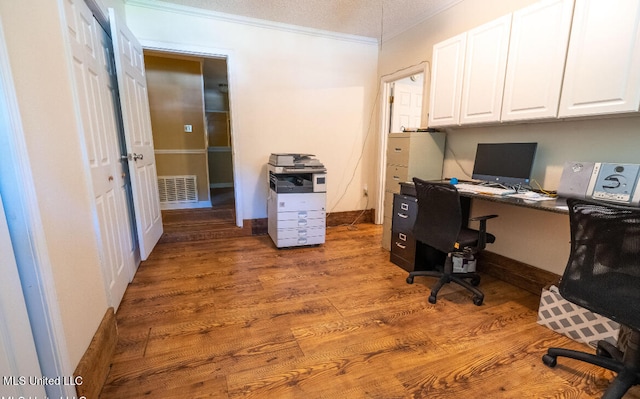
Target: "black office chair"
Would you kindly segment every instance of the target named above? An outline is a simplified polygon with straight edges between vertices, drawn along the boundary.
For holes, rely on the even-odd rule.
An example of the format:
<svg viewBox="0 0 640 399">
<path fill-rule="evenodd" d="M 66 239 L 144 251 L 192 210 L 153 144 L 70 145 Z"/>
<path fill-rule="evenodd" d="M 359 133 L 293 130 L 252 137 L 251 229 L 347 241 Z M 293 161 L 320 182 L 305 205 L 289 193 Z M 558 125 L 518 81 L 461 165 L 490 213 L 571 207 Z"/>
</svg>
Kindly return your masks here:
<svg viewBox="0 0 640 399">
<path fill-rule="evenodd" d="M 453 272 L 453 266 L 452 253 L 468 249 L 474 254 L 485 248 L 486 244 L 495 242 L 495 237 L 486 232 L 486 221 L 498 215 L 490 215 L 468 219 L 480 222 L 479 230 L 474 230 L 466 227 L 466 220 L 463 225 L 461 204 L 459 194 L 455 186 L 450 184 L 429 182 L 414 178 L 418 207 L 418 211 L 413 231 L 416 240 L 443 253 L 447 254 L 443 265 L 435 265 L 435 269 L 414 271 L 410 273 L 406 280 L 409 285 L 413 283 L 414 277 L 421 276 L 440 277 L 439 281 L 433 286 L 429 299 L 429 303 L 436 304 L 437 294 L 444 284 L 451 282 L 457 283 L 473 293 L 473 303 L 479 306 L 483 303 L 484 295 L 477 287 L 480 282 L 480 275 L 474 272 L 464 273 Z"/>
<path fill-rule="evenodd" d="M 626 347 L 624 352 L 606 341 L 599 341 L 595 355 L 561 348 L 550 348 L 542 359 L 547 366 L 556 367 L 558 356 L 567 357 L 590 363 L 617 372 L 617 377 L 612 381 L 602 399 L 621 398 L 630 387 L 640 383 L 640 208 L 609 204 L 588 200 L 568 199 L 571 235 L 571 248 L 569 260 L 559 286 L 560 295 L 567 300 L 628 327 L 629 333 Z"/>
</svg>

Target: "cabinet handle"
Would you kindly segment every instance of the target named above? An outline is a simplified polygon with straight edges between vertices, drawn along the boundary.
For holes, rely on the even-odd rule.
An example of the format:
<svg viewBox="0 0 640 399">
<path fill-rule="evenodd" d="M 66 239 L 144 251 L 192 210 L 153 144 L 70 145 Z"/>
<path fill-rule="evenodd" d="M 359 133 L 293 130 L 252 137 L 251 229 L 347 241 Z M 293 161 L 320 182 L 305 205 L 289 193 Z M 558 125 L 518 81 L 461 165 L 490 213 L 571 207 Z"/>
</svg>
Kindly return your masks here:
<svg viewBox="0 0 640 399">
<path fill-rule="evenodd" d="M 393 179 L 395 180 L 399 180 L 400 179 L 399 176 L 395 176 L 394 174 Z"/>
<path fill-rule="evenodd" d="M 401 244 L 397 242 L 395 243 L 396 245 L 397 246 L 402 249 L 406 249 L 406 246 Z"/>
<path fill-rule="evenodd" d="M 409 216 L 405 214 L 399 213 L 397 215 L 402 218 L 405 219 L 407 219 Z"/>
<path fill-rule="evenodd" d="M 401 203 L 400 206 L 401 210 L 408 211 L 409 209 L 409 205 L 406 203 Z"/>
<path fill-rule="evenodd" d="M 403 241 L 406 241 L 407 236 L 405 234 L 401 233 L 399 233 L 399 239 Z"/>
<path fill-rule="evenodd" d="M 402 148 L 399 148 L 398 147 L 394 148 L 394 151 L 397 152 L 401 152 L 402 150 Z"/>
</svg>

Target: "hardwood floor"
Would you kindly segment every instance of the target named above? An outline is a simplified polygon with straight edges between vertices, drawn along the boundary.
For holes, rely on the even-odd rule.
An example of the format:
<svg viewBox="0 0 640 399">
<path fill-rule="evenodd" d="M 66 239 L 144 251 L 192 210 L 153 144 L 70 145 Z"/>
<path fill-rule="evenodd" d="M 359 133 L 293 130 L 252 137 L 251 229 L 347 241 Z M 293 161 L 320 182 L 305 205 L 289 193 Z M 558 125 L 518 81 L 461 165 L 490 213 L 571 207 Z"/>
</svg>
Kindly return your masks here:
<svg viewBox="0 0 640 399">
<path fill-rule="evenodd" d="M 160 242 L 181 242 L 251 235 L 251 230 L 241 229 L 236 226 L 235 204 L 233 188 L 225 188 L 221 189 L 211 189 L 211 208 L 163 210 L 162 213 L 164 232 Z"/>
<path fill-rule="evenodd" d="M 326 243 L 322 246 L 277 250 L 267 235 L 175 243 L 159 243 L 149 259 L 142 263 L 117 312 L 119 340 L 111 371 L 100 398 L 305 398 L 600 398 L 613 373 L 574 360 L 562 359 L 554 370 L 543 365 L 540 359 L 548 346 L 588 348 L 535 323 L 539 297 L 488 276 L 483 278 L 484 305 L 476 308 L 467 292 L 451 284 L 442 289 L 435 306 L 426 301 L 433 278 L 417 278 L 412 286 L 405 282 L 406 272 L 389 262 L 389 253 L 380 247 L 382 227 L 361 223 L 356 231 L 344 227 L 328 228 Z M 624 398 L 640 398 L 640 391 L 637 387 Z"/>
</svg>

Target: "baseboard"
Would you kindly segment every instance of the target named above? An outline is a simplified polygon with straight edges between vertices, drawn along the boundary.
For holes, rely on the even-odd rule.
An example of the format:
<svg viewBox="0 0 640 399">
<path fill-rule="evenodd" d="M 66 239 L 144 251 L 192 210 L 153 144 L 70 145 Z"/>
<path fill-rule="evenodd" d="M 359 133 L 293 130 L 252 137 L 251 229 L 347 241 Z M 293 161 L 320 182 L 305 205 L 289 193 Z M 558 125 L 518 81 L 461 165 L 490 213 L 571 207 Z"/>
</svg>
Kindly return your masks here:
<svg viewBox="0 0 640 399">
<path fill-rule="evenodd" d="M 209 208 L 211 207 L 211 203 L 210 199 L 205 201 L 187 202 L 160 203 L 161 210 L 169 210 L 186 209 Z"/>
<path fill-rule="evenodd" d="M 88 348 L 81 359 L 74 373 L 74 377 L 82 377 L 82 384 L 76 386 L 77 393 L 78 397 L 94 398 L 98 398 L 109 373 L 112 359 L 114 354 L 117 342 L 117 329 L 116 320 L 113 307 L 110 307 L 105 314 Z"/>
<path fill-rule="evenodd" d="M 550 284 L 557 284 L 560 278 L 557 274 L 523 263 L 489 251 L 483 251 L 478 254 L 477 270 L 507 282 L 522 289 L 537 295 L 541 293 L 542 288 Z"/>
<path fill-rule="evenodd" d="M 340 212 L 334 212 L 327 215 L 326 226 L 331 227 L 350 224 L 369 223 L 374 223 L 375 217 L 375 209 L 367 209 L 369 210 L 364 210 Z M 243 219 L 243 230 L 248 233 L 245 235 L 263 235 L 268 234 L 268 218 L 261 218 L 257 219 Z"/>
<path fill-rule="evenodd" d="M 374 223 L 375 218 L 374 209 L 369 209 L 365 210 L 361 210 L 340 212 L 333 212 L 328 214 L 326 223 L 327 227 L 334 227 L 342 225 L 356 224 L 363 223 Z"/>
</svg>

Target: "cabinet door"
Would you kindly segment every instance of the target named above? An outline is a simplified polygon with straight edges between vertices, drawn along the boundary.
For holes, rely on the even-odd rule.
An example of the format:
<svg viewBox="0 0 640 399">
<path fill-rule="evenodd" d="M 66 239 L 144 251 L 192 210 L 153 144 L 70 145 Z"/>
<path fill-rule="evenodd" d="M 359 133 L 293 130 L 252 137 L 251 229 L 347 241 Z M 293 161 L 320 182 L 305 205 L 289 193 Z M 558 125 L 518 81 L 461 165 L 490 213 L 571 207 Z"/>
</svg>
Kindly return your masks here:
<svg viewBox="0 0 640 399">
<path fill-rule="evenodd" d="M 502 121 L 508 121 L 553 118 L 557 115 L 573 10 L 573 0 L 545 0 L 513 13 L 502 110 Z"/>
<path fill-rule="evenodd" d="M 640 103 L 640 0 L 613 1 L 591 0 L 577 0 L 575 7 L 559 113 L 560 117 L 636 112 Z"/>
<path fill-rule="evenodd" d="M 433 49 L 431 79 L 429 113 L 429 127 L 458 125 L 459 121 L 465 51 L 466 39 L 466 33 L 464 33 L 434 45 Z"/>
<path fill-rule="evenodd" d="M 511 13 L 498 19 L 467 32 L 467 44 L 466 49 L 460 122 L 461 125 L 477 123 L 496 122 L 500 120 L 506 66 L 511 22 Z"/>
</svg>

